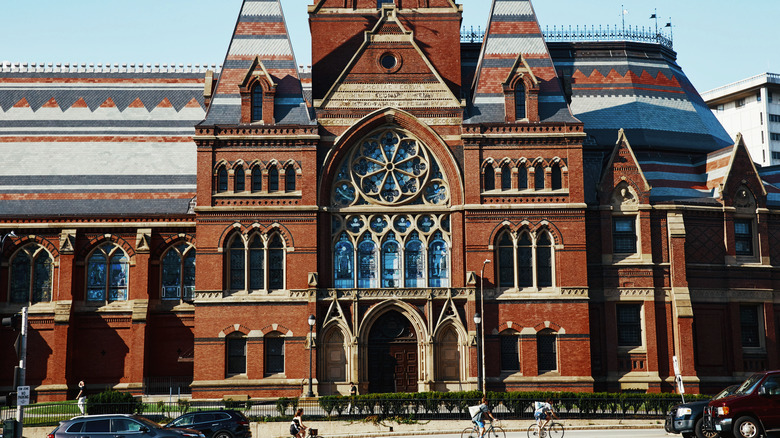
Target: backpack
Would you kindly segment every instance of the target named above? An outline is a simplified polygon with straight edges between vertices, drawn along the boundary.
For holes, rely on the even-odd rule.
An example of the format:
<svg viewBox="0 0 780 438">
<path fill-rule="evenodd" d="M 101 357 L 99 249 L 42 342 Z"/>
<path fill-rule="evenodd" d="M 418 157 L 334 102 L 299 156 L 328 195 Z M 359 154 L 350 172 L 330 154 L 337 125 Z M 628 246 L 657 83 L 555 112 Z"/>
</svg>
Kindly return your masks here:
<svg viewBox="0 0 780 438">
<path fill-rule="evenodd" d="M 293 420 L 290 425 L 290 435 L 293 436 L 297 435 L 299 431 L 299 427 L 296 421 L 294 420 Z"/>
</svg>

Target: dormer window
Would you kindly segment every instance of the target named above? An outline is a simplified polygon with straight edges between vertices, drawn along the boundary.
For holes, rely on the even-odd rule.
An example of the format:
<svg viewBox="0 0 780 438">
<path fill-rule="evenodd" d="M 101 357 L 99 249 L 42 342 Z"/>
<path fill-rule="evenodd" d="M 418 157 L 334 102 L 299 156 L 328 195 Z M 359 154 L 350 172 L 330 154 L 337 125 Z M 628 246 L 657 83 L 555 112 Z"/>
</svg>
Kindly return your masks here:
<svg viewBox="0 0 780 438">
<path fill-rule="evenodd" d="M 526 97 L 525 86 L 522 81 L 518 81 L 516 84 L 514 93 L 515 97 L 515 119 L 517 120 L 526 119 Z"/>
<path fill-rule="evenodd" d="M 252 90 L 252 97 L 251 101 L 252 113 L 251 122 L 259 122 L 263 121 L 263 89 L 260 84 L 256 84 Z"/>
</svg>

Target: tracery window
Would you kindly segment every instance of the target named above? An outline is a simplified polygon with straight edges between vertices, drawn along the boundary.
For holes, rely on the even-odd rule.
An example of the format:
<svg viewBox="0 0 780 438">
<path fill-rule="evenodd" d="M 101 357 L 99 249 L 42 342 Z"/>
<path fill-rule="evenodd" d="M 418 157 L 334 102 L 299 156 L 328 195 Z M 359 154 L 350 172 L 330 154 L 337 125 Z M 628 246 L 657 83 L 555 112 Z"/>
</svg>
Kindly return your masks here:
<svg viewBox="0 0 780 438">
<path fill-rule="evenodd" d="M 499 234 L 496 241 L 497 275 L 499 287 L 506 288 L 529 289 L 540 289 L 554 287 L 554 255 L 552 239 L 548 231 L 543 230 L 533 235 L 525 230 L 517 234 L 505 230 Z"/>
<path fill-rule="evenodd" d="M 449 260 L 450 256 L 449 229 L 449 219 L 447 214 L 434 215 L 426 214 L 411 216 L 406 214 L 390 215 L 333 215 L 334 249 L 334 288 L 351 288 L 356 283 L 358 288 L 437 287 L 449 287 Z"/>
<path fill-rule="evenodd" d="M 26 245 L 16 253 L 11 262 L 10 275 L 11 279 L 10 290 L 10 302 L 15 303 L 34 303 L 51 301 L 52 295 L 53 261 L 50 255 L 41 245 Z"/>
<path fill-rule="evenodd" d="M 129 259 L 120 247 L 112 243 L 106 243 L 97 248 L 88 259 L 87 266 L 87 301 L 105 301 L 103 302 L 123 301 L 128 299 Z"/>
<path fill-rule="evenodd" d="M 228 246 L 228 284 L 230 289 L 234 291 L 254 291 L 265 290 L 270 291 L 284 289 L 285 269 L 285 248 L 283 240 L 276 232 L 267 237 L 258 233 L 253 233 L 244 240 L 243 236 L 237 234 L 233 237 Z"/>
<path fill-rule="evenodd" d="M 195 284 L 195 266 L 196 252 L 194 247 L 186 243 L 181 243 L 168 250 L 162 258 L 162 289 L 161 294 L 163 300 L 192 300 Z"/>
</svg>

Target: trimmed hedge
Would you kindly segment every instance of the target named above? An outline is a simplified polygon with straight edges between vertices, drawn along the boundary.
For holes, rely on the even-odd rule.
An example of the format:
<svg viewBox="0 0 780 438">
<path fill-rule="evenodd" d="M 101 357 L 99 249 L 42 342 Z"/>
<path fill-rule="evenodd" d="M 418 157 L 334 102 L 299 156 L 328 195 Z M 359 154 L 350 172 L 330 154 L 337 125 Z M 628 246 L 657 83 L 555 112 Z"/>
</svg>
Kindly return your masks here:
<svg viewBox="0 0 780 438">
<path fill-rule="evenodd" d="M 101 393 L 88 397 L 86 404 L 86 411 L 89 415 L 106 414 L 132 414 L 142 412 L 143 408 L 143 404 L 139 401 L 130 393 L 119 392 L 115 390 L 108 390 Z"/>
<path fill-rule="evenodd" d="M 488 403 L 494 406 L 503 405 L 509 413 L 510 418 L 530 417 L 533 412 L 533 402 L 550 398 L 557 411 L 563 414 L 571 413 L 581 417 L 610 416 L 631 416 L 664 415 L 671 407 L 680 403 L 680 396 L 676 394 L 594 393 L 557 392 L 487 392 Z M 468 415 L 468 406 L 479 404 L 483 393 L 478 391 L 446 392 L 368 394 L 353 396 L 323 396 L 319 398 L 319 406 L 330 416 L 346 413 L 349 404 L 353 403 L 353 413 L 360 415 L 377 415 L 384 418 L 395 416 L 437 414 L 444 410 L 450 413 Z M 710 399 L 705 395 L 688 395 L 685 401 L 703 400 Z"/>
</svg>

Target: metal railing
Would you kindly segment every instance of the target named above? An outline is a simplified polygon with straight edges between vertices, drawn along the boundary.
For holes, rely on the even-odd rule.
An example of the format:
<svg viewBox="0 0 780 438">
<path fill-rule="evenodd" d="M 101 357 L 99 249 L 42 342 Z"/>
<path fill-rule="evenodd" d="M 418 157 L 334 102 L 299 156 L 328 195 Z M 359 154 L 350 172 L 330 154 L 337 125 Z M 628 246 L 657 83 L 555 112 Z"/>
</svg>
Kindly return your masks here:
<svg viewBox="0 0 780 438">
<path fill-rule="evenodd" d="M 298 408 L 303 408 L 307 419 L 353 420 L 367 418 L 401 418 L 413 420 L 469 420 L 468 406 L 478 404 L 478 400 L 462 399 L 411 399 L 373 398 L 362 396 L 352 400 L 346 397 L 338 399 L 328 398 L 299 400 L 295 399 L 232 401 L 203 401 L 183 399 L 176 402 L 137 402 L 133 404 L 112 404 L 108 411 L 118 413 L 137 413 L 162 424 L 169 422 L 185 412 L 225 409 L 237 409 L 254 421 L 287 421 Z M 653 398 L 641 397 L 602 398 L 590 397 L 555 399 L 553 405 L 562 419 L 661 419 L 674 406 L 681 402 L 673 396 Z M 75 401 L 71 402 L 33 404 L 24 408 L 24 426 L 51 426 L 81 414 Z M 489 400 L 492 412 L 502 419 L 532 419 L 534 411 L 533 407 L 534 399 L 516 398 L 501 401 Z M 87 414 L 108 413 L 105 405 L 87 404 Z M 16 408 L 2 408 L 0 412 L 0 420 L 14 418 Z"/>
<path fill-rule="evenodd" d="M 609 25 L 605 26 L 594 26 L 560 26 L 546 27 L 542 34 L 547 42 L 612 41 L 625 41 L 651 43 L 659 44 L 665 48 L 673 49 L 673 39 L 657 30 L 634 26 L 619 27 L 615 24 L 614 28 Z M 480 43 L 485 39 L 485 30 L 463 27 L 461 31 L 461 43 Z"/>
</svg>

